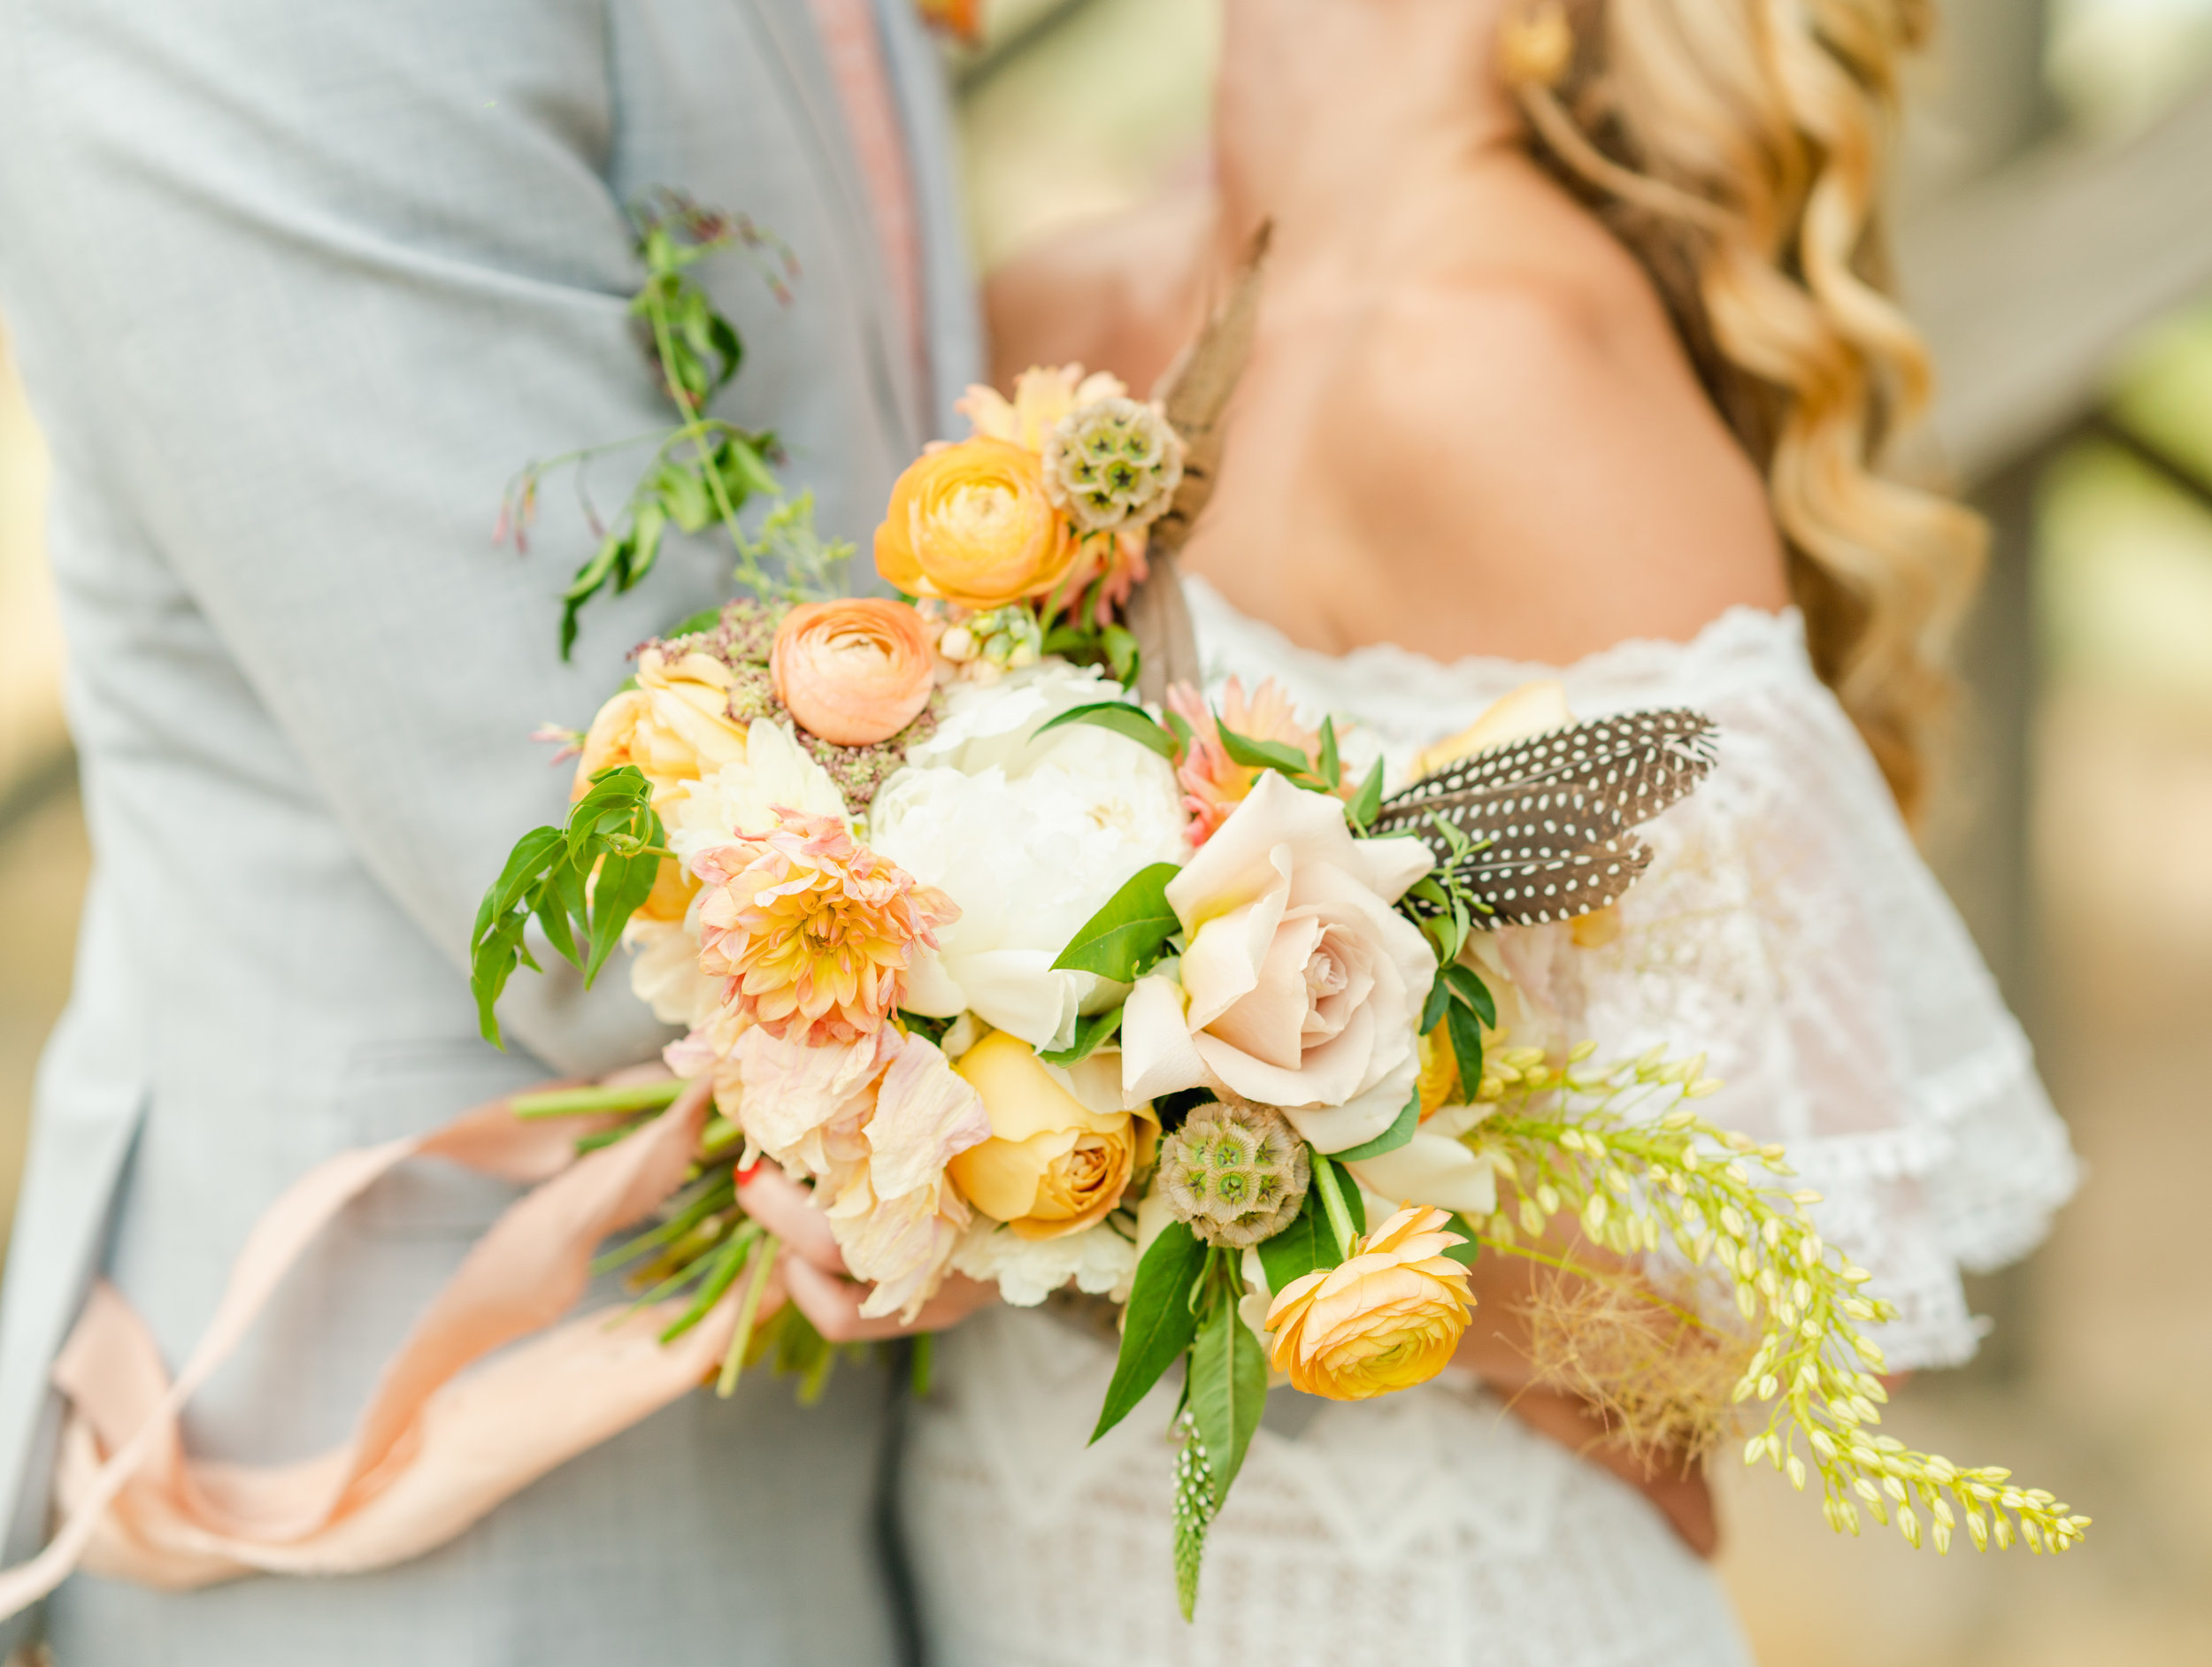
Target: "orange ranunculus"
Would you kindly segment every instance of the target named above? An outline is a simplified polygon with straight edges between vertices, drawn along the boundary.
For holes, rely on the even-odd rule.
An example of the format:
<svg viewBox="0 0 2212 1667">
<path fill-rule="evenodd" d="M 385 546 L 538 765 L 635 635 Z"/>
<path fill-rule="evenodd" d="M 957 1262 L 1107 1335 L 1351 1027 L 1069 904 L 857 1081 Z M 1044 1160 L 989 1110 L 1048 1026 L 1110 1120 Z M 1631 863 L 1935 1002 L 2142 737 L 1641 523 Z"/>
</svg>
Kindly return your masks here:
<svg viewBox="0 0 2212 1667">
<path fill-rule="evenodd" d="M 1469 1322 L 1473 1303 L 1466 1269 L 1442 1253 L 1464 1239 L 1443 1229 L 1450 1216 L 1441 1209 L 1410 1206 L 1354 1244 L 1352 1256 L 1338 1267 L 1313 1271 L 1294 1281 L 1274 1298 L 1266 1318 L 1271 1364 L 1303 1392 L 1338 1401 L 1360 1400 L 1428 1381 L 1448 1362 Z"/>
<path fill-rule="evenodd" d="M 885 520 L 875 532 L 874 554 L 881 577 L 911 595 L 933 597 L 981 611 L 1044 595 L 1059 584 L 1077 558 L 1079 546 L 1070 526 L 1045 494 L 1039 455 L 1010 442 L 980 436 L 928 453 L 909 466 L 895 483 Z"/>
<path fill-rule="evenodd" d="M 933 687 L 933 658 L 924 623 L 911 605 L 878 597 L 804 603 L 793 609 L 778 629 L 770 662 L 777 695 L 802 727 L 837 746 L 860 747 L 884 741 L 905 728 L 927 704 Z"/>
</svg>

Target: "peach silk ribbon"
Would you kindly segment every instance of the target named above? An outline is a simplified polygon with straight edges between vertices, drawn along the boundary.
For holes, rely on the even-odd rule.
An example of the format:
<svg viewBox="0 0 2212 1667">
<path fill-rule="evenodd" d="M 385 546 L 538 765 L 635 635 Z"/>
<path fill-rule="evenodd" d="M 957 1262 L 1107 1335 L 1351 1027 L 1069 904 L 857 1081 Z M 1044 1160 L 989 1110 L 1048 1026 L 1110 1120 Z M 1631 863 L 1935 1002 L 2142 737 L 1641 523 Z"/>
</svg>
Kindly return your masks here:
<svg viewBox="0 0 2212 1667">
<path fill-rule="evenodd" d="M 657 1340 L 680 1304 L 592 1312 L 557 1325 L 586 1289 L 593 1252 L 606 1235 L 645 1217 L 683 1183 L 704 1118 L 710 1085 L 702 1079 L 642 1131 L 575 1159 L 578 1130 L 609 1126 L 609 1119 L 518 1120 L 503 1100 L 480 1106 L 433 1133 L 342 1154 L 310 1172 L 279 1198 L 249 1235 L 211 1324 L 173 1385 L 148 1329 L 112 1286 L 98 1284 L 53 1371 L 72 1407 L 57 1470 L 59 1533 L 37 1557 L 0 1575 L 0 1617 L 36 1602 L 77 1566 L 167 1589 L 190 1588 L 256 1571 L 328 1575 L 390 1565 L 442 1544 L 532 1480 L 681 1396 L 715 1366 L 733 1335 L 741 1280 L 702 1323 L 671 1346 Z M 349 1440 L 301 1463 L 259 1467 L 187 1456 L 177 1418 L 192 1394 L 231 1354 L 293 1264 L 341 1210 L 401 1162 L 438 1156 L 476 1172 L 534 1186 L 472 1248 L 388 1364 Z M 462 1371 L 497 1348 L 506 1351 L 464 1378 Z"/>
</svg>

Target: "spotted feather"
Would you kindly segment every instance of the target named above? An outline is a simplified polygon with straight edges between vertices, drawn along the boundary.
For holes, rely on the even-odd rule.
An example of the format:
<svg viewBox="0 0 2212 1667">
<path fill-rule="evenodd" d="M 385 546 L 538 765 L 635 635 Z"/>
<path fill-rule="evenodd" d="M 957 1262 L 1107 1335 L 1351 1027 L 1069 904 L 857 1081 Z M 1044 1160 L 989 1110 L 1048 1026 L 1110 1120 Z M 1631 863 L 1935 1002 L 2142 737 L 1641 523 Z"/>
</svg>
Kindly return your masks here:
<svg viewBox="0 0 2212 1667">
<path fill-rule="evenodd" d="M 1481 926 L 1533 925 L 1576 918 L 1617 901 L 1644 871 L 1652 853 L 1632 830 L 1688 795 L 1715 762 L 1715 726 L 1694 711 L 1633 711 L 1550 731 L 1475 755 L 1433 772 L 1386 801 L 1371 831 L 1419 835 L 1488 911 L 1477 917 Z M 1457 858 L 1438 821 L 1455 828 L 1474 848 Z"/>
</svg>

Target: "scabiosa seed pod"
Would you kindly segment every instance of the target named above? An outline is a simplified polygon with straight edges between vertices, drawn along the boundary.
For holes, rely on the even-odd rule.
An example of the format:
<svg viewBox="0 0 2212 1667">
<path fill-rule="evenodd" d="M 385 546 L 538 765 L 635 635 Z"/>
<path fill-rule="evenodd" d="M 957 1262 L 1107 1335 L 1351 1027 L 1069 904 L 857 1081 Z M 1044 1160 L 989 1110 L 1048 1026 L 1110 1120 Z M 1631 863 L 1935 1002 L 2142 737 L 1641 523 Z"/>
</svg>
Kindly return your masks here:
<svg viewBox="0 0 2212 1667">
<path fill-rule="evenodd" d="M 1280 1111 L 1238 1098 L 1198 1107 L 1160 1148 L 1158 1173 L 1173 1214 L 1206 1242 L 1239 1248 L 1255 1246 L 1283 1229 L 1299 1211 L 1310 1183 L 1310 1166 L 1304 1145 Z"/>
<path fill-rule="evenodd" d="M 1086 533 L 1142 529 L 1166 510 L 1183 476 L 1183 443 L 1165 418 L 1152 406 L 1118 396 L 1087 403 L 1060 420 L 1049 433 L 1042 458 L 1046 495 Z"/>
</svg>

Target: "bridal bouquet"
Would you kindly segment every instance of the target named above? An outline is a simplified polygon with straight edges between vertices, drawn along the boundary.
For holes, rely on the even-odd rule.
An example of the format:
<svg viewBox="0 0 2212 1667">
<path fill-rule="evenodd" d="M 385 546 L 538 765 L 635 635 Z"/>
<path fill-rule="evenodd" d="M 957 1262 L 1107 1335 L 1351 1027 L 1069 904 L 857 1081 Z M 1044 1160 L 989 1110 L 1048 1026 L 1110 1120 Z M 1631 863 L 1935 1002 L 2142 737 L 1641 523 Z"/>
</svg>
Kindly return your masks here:
<svg viewBox="0 0 2212 1667">
<path fill-rule="evenodd" d="M 950 1275 L 989 1282 L 1014 1305 L 1072 1289 L 1116 1306 L 1121 1348 L 1096 1430 L 1103 1434 L 1179 1366 L 1175 1557 L 1187 1614 L 1207 1528 L 1238 1472 L 1271 1388 L 1358 1401 L 1435 1378 L 1469 1325 L 1478 1255 L 1529 1257 L 1559 1276 L 1539 1325 L 1629 1440 L 1695 1453 L 1717 1440 L 1732 1406 L 1764 1409 L 1744 1449 L 1803 1487 L 1817 1475 L 1832 1526 L 1893 1520 L 1907 1540 L 2070 1548 L 2088 1521 L 1995 1468 L 1963 1469 L 1879 1434 L 1883 1355 L 1866 1330 L 1890 1316 L 1861 1270 L 1817 1234 L 1783 1154 L 1702 1120 L 1702 1061 L 1515 1046 L 1497 928 L 1601 920 L 1649 860 L 1634 828 L 1696 788 L 1714 757 L 1711 724 L 1682 710 L 1574 722 L 1554 684 L 1522 690 L 1394 786 L 1374 749 L 1325 716 L 1310 727 L 1276 688 L 1132 692 L 1147 647 L 1123 623 L 1206 463 L 1167 409 L 1073 367 L 1030 371 L 1009 399 L 979 388 L 964 404 L 974 434 L 926 453 L 898 480 L 873 544 L 877 570 L 901 597 L 845 596 L 799 505 L 772 516 L 781 579 L 639 648 L 633 677 L 572 740 L 580 755 L 568 821 L 524 838 L 479 917 L 474 971 L 487 1035 L 530 926 L 589 974 L 626 941 L 637 994 L 687 1033 L 666 1051 L 671 1084 L 537 1095 L 524 1114 L 622 1113 L 589 1142 L 628 1139 L 692 1080 L 712 1087 L 688 1180 L 606 1265 L 634 1268 L 641 1302 L 691 1294 L 669 1340 L 735 1302 L 720 1387 L 766 1356 L 818 1386 L 833 1352 L 792 1305 L 764 1309 L 779 1245 L 738 1203 L 739 1180 L 762 1162 L 809 1186 L 872 1314 L 912 1317 Z"/>
<path fill-rule="evenodd" d="M 1783 1153 L 1704 1120 L 1702 1057 L 1606 1060 L 1541 1031 L 1497 947 L 1502 932 L 1563 924 L 1589 940 L 1650 860 L 1636 828 L 1699 787 L 1715 757 L 1713 726 L 1687 710 L 1574 720 L 1555 683 L 1523 688 L 1394 780 L 1371 741 L 1265 687 L 1202 692 L 1171 557 L 1203 504 L 1256 298 L 1256 265 L 1156 404 L 1068 366 L 968 398 L 969 438 L 927 450 L 896 481 L 873 547 L 895 597 L 847 595 L 844 557 L 776 480 L 777 441 L 707 414 L 742 357 L 738 334 L 687 274 L 713 250 L 741 246 L 778 286 L 790 260 L 757 229 L 669 195 L 640 212 L 638 316 L 673 410 L 632 491 L 567 588 L 562 651 L 594 595 L 644 580 L 671 533 L 727 537 L 744 595 L 640 646 L 628 680 L 568 741 L 580 756 L 567 817 L 523 835 L 480 907 L 471 975 L 486 1036 L 511 975 L 548 949 L 595 976 L 626 941 L 638 995 L 681 1030 L 666 1075 L 498 1099 L 417 1136 L 334 1155 L 287 1189 L 249 1236 L 217 1314 L 173 1382 L 155 1339 L 111 1287 L 96 1287 L 54 1371 L 72 1404 L 56 1483 L 63 1525 L 35 1560 L 0 1575 L 0 1616 L 36 1601 L 77 1565 L 177 1588 L 257 1571 L 326 1574 L 388 1565 L 442 1543 L 519 1487 L 692 1388 L 766 1362 L 818 1393 L 835 1352 L 794 1304 L 772 1302 L 781 1245 L 741 1203 L 747 1172 L 766 1163 L 809 1189 L 872 1315 L 911 1318 L 954 1276 L 991 1284 L 1007 1303 L 1102 1306 L 1120 1342 L 1097 1433 L 1175 1384 L 1174 1562 L 1187 1617 L 1204 1545 L 1272 1392 L 1358 1402 L 1435 1379 L 1469 1327 L 1478 1257 L 1516 1256 L 1547 1271 L 1528 1317 L 1537 1371 L 1599 1409 L 1619 1440 L 1687 1463 L 1733 1431 L 1847 1533 L 1892 1521 L 1909 1542 L 2070 1549 L 2089 1520 L 1994 1467 L 1962 1468 L 1880 1433 L 1885 1302 L 1816 1227 Z M 344 1445 L 309 1463 L 258 1467 L 194 1461 L 178 1417 L 326 1225 L 392 1168 L 426 1156 L 526 1187 L 419 1318 Z M 631 1313 L 571 1315 L 597 1254 L 634 1283 Z M 518 542 L 546 471 L 613 447 L 526 469 L 507 504 Z"/>
</svg>

